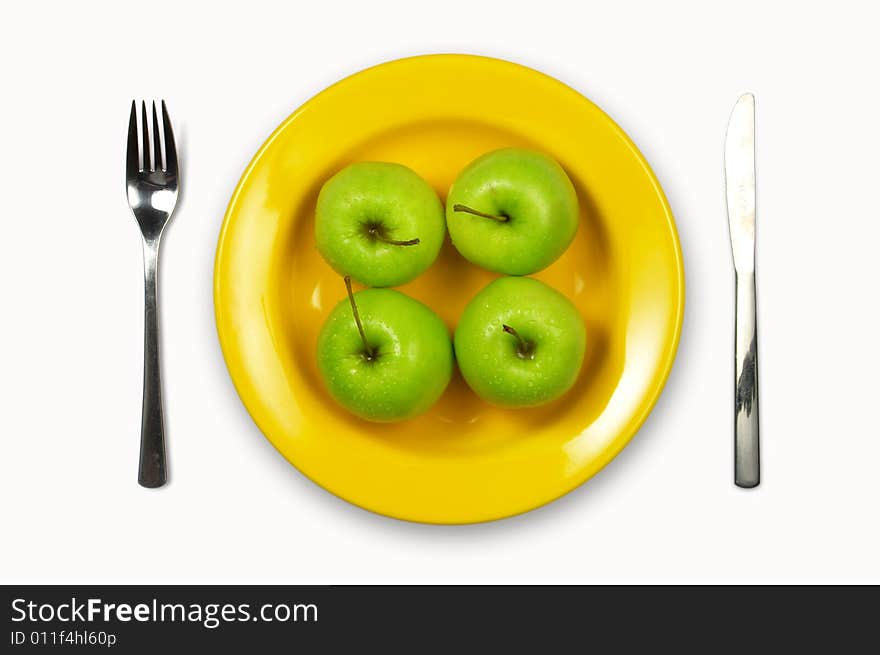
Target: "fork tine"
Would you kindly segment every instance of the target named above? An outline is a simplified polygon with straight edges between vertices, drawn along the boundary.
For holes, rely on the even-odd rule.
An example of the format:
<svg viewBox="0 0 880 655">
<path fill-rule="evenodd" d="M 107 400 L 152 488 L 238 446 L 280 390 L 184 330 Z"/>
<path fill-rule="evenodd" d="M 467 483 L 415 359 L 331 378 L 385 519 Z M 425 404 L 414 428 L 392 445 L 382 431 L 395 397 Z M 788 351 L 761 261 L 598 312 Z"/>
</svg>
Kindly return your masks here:
<svg viewBox="0 0 880 655">
<path fill-rule="evenodd" d="M 165 149 L 165 170 L 169 175 L 178 176 L 178 163 L 174 137 L 171 123 L 164 99 L 161 102 L 163 121 Z"/>
<path fill-rule="evenodd" d="M 150 163 L 150 155 L 151 151 L 150 144 L 148 125 L 147 110 L 145 101 L 142 101 L 142 111 L 141 115 L 142 131 L 142 145 L 143 165 L 142 169 L 146 172 L 149 172 L 153 170 Z"/>
<path fill-rule="evenodd" d="M 126 158 L 126 174 L 128 178 L 133 178 L 137 173 L 139 169 L 139 159 L 138 142 L 137 125 L 136 102 L 132 100 L 130 117 L 128 131 Z"/>
<path fill-rule="evenodd" d="M 159 134 L 159 128 L 156 105 L 155 101 L 152 101 L 152 124 L 153 146 L 153 169 L 158 171 L 163 169 L 161 153 L 161 146 Z"/>
</svg>

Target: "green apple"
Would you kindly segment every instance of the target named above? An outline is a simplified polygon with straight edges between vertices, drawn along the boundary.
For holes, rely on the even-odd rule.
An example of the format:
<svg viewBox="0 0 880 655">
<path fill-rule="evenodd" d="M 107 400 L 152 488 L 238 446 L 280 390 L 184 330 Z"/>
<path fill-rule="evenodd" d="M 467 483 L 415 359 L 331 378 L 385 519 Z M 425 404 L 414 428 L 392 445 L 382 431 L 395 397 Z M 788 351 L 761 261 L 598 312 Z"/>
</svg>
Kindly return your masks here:
<svg viewBox="0 0 880 655">
<path fill-rule="evenodd" d="M 454 345 L 459 368 L 465 380 L 478 396 L 491 403 L 506 407 L 523 407 L 539 405 L 558 398 L 572 387 L 577 378 L 584 359 L 586 337 L 584 324 L 576 308 L 566 297 L 540 281 L 525 277 L 503 277 L 492 282 L 481 290 L 466 307 L 455 330 Z"/>
<path fill-rule="evenodd" d="M 396 421 L 413 417 L 427 410 L 441 395 L 450 381 L 453 368 L 453 353 L 451 339 L 446 325 L 430 308 L 398 291 L 390 289 L 368 289 L 352 294 L 350 278 L 345 277 L 348 299 L 342 301 L 332 310 L 319 335 L 317 347 L 317 358 L 319 370 L 331 396 L 344 407 L 359 417 L 373 421 Z"/>
<path fill-rule="evenodd" d="M 579 222 L 578 199 L 573 185 L 563 169 L 554 159 L 542 153 L 522 148 L 505 148 L 485 154 L 468 165 L 450 187 L 446 207 L 446 220 L 452 243 L 467 260 L 489 270 L 510 275 L 527 275 L 546 268 L 566 250 L 574 238 Z"/>
<path fill-rule="evenodd" d="M 330 265 L 342 275 L 349 275 L 366 286 L 386 287 L 403 284 L 417 277 L 435 261 L 445 238 L 445 223 L 442 204 L 433 188 L 415 172 L 400 164 L 380 162 L 362 162 L 352 164 L 338 172 L 324 184 L 318 196 L 315 219 L 315 233 L 318 250 Z"/>
</svg>

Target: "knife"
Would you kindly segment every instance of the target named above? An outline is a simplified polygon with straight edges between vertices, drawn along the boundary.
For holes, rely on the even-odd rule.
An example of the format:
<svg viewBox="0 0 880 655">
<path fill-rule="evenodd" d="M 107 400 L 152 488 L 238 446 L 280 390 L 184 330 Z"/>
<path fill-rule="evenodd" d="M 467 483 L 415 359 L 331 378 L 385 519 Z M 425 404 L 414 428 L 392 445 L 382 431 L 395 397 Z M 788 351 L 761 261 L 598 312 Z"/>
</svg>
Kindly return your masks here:
<svg viewBox="0 0 880 655">
<path fill-rule="evenodd" d="M 727 209 L 736 281 L 734 433 L 734 476 L 736 485 L 745 488 L 756 487 L 760 481 L 758 379 L 755 262 L 755 219 L 756 215 L 754 135 L 755 99 L 751 93 L 746 93 L 739 98 L 732 111 L 726 133 L 724 161 Z"/>
</svg>

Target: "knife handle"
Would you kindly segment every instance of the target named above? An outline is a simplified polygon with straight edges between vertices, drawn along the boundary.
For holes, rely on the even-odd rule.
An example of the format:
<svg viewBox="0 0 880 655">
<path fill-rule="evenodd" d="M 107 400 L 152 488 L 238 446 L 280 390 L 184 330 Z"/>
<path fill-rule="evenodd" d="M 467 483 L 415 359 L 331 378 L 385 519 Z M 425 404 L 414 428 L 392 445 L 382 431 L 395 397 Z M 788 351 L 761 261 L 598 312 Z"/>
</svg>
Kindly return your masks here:
<svg viewBox="0 0 880 655">
<path fill-rule="evenodd" d="M 735 485 L 748 489 L 757 486 L 760 481 L 758 365 L 756 307 L 756 293 L 755 276 L 753 272 L 749 274 L 736 274 L 735 383 L 735 405 L 734 422 L 735 444 Z"/>
</svg>

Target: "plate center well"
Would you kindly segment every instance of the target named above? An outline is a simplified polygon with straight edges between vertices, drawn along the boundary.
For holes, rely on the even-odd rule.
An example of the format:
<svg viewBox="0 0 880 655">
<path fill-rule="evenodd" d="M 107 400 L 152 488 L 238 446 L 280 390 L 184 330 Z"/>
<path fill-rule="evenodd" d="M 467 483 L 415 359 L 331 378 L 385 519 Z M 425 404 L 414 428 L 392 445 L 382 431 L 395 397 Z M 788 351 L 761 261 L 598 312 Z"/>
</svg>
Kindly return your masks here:
<svg viewBox="0 0 880 655">
<path fill-rule="evenodd" d="M 614 324 L 622 319 L 616 300 L 620 295 L 602 219 L 591 202 L 588 188 L 570 171 L 581 204 L 581 223 L 574 243 L 558 261 L 535 277 L 553 286 L 574 302 L 584 318 L 588 333 L 587 357 L 578 382 L 566 396 L 546 406 L 524 410 L 508 410 L 492 407 L 475 396 L 457 373 L 445 394 L 429 412 L 412 420 L 393 424 L 373 424 L 349 415 L 329 397 L 318 374 L 315 352 L 318 333 L 329 312 L 345 295 L 342 279 L 321 258 L 314 241 L 314 205 L 322 183 L 345 165 L 358 161 L 390 161 L 405 164 L 427 179 L 444 201 L 447 190 L 461 169 L 475 157 L 499 147 L 522 146 L 542 150 L 541 145 L 490 124 L 445 120 L 398 126 L 343 151 L 327 170 L 311 171 L 310 193 L 286 206 L 278 205 L 279 246 L 274 254 L 273 268 L 280 283 L 267 298 L 267 312 L 286 371 L 306 378 L 317 405 L 330 415 L 352 423 L 367 439 L 379 439 L 397 448 L 453 455 L 493 450 L 510 440 L 539 438 L 558 421 L 568 421 L 576 414 L 585 428 L 604 408 L 623 365 L 624 344 L 613 342 Z M 437 261 L 425 274 L 399 289 L 433 308 L 453 331 L 463 309 L 476 292 L 497 276 L 468 263 L 447 240 Z"/>
</svg>

